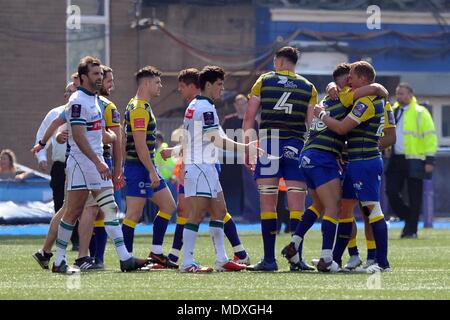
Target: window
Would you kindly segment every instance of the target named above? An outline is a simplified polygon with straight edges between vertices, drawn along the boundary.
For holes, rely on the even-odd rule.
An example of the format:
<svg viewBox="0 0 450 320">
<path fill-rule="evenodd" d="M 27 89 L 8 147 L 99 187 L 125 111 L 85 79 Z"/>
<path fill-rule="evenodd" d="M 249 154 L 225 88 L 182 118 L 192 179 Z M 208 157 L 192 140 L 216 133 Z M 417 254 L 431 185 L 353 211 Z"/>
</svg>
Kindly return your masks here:
<svg viewBox="0 0 450 320">
<path fill-rule="evenodd" d="M 80 59 L 84 56 L 89 55 L 97 57 L 106 65 L 110 65 L 109 38 L 109 0 L 67 0 L 67 6 L 78 6 L 81 15 L 79 28 L 66 28 L 66 72 L 67 80 L 70 81 L 70 76 L 77 71 L 77 66 Z"/>
<path fill-rule="evenodd" d="M 442 112 L 441 123 L 442 127 L 441 132 L 443 138 L 450 138 L 450 105 L 445 105 L 443 106 L 442 107 Z"/>
</svg>

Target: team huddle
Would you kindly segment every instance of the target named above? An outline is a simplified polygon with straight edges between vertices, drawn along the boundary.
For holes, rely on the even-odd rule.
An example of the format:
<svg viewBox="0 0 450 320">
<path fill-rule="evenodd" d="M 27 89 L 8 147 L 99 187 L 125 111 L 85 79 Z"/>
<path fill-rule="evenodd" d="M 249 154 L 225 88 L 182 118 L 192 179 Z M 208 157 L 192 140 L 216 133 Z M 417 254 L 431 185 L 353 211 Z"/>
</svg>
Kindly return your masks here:
<svg viewBox="0 0 450 320">
<path fill-rule="evenodd" d="M 284 47 L 276 52 L 274 59 L 275 71 L 261 75 L 251 89 L 248 108 L 243 121 L 244 143 L 236 142 L 228 137 L 221 128 L 215 105 L 224 90 L 225 71 L 217 66 L 206 66 L 200 71 L 193 68 L 182 70 L 178 77 L 178 91 L 188 103 L 178 146 L 161 150 L 162 158 L 177 157 L 183 159 L 177 202 L 173 196 L 154 163 L 157 123 L 150 101 L 159 96 L 162 87 L 160 71 L 152 66 L 143 67 L 135 75 L 138 91 L 128 104 L 122 122 L 117 108 L 108 98 L 113 85 L 113 70 L 89 55 L 81 59 L 72 83 L 67 88 L 74 92 L 33 149 L 33 153 L 40 152 L 55 133 L 57 143 L 67 143 L 66 190 L 63 207 L 53 217 L 44 246 L 32 256 L 45 269 L 49 268 L 52 246 L 56 242 L 56 251 L 52 272 L 70 274 L 91 270 L 102 270 L 107 237 L 112 238 L 123 271 L 158 269 L 176 269 L 189 273 L 207 273 L 215 271 L 276 271 L 275 246 L 277 230 L 277 202 L 280 179 L 285 179 L 292 234 L 291 242 L 280 252 L 289 262 L 291 271 L 341 272 L 355 270 L 368 273 L 389 271 L 388 252 L 388 230 L 380 204 L 380 186 L 383 169 L 381 151 L 395 143 L 395 123 L 386 88 L 375 83 L 375 69 L 365 61 L 338 65 L 333 73 L 334 82 L 328 84 L 326 97 L 319 104 L 315 86 L 294 71 L 299 56 L 296 48 Z M 247 165 L 253 169 L 260 196 L 261 220 L 264 254 L 262 260 L 253 265 L 239 237 L 235 223 L 228 212 L 219 178 L 220 168 L 218 149 L 241 153 Z M 134 231 L 141 218 L 148 197 L 159 209 L 153 223 L 153 239 L 149 255 L 144 260 L 133 256 Z M 198 226 L 209 213 L 209 229 L 216 255 L 214 267 L 201 266 L 194 257 Z M 302 256 L 303 244 L 307 232 L 321 215 L 323 240 L 320 258 L 313 260 L 314 267 L 309 265 Z M 363 267 L 356 245 L 356 226 L 352 212 L 358 203 L 365 220 L 368 257 Z M 77 219 L 79 223 L 80 242 L 78 256 L 73 266 L 68 265 L 66 251 Z M 177 215 L 173 245 L 166 256 L 163 252 L 163 242 L 168 224 L 175 211 Z M 126 186 L 126 213 L 121 225 L 118 219 L 118 209 L 113 190 Z M 233 258 L 227 257 L 224 238 L 229 240 L 234 252 Z M 350 257 L 348 263 L 342 267 L 342 256 L 348 246 Z M 261 119 L 258 134 L 252 128 L 259 112 Z M 313 202 L 305 211 L 305 199 L 308 192 Z"/>
</svg>

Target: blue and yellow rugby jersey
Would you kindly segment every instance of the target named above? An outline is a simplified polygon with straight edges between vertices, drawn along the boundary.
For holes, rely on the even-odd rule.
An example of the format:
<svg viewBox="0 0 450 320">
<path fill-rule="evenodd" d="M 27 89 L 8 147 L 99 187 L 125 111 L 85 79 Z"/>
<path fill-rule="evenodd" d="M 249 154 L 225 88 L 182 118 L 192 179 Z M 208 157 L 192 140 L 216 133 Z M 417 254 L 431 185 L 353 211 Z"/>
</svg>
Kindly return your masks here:
<svg viewBox="0 0 450 320">
<path fill-rule="evenodd" d="M 303 150 L 313 149 L 317 149 L 333 153 L 340 159 L 346 138 L 346 136 L 340 135 L 329 129 L 327 127 L 322 121 L 315 117 L 311 125 Z M 346 86 L 339 94 L 339 99 L 333 101 L 328 95 L 323 99 L 322 103 L 326 110 L 333 119 L 341 120 L 345 118 L 351 109 L 350 107 L 353 105 L 354 95 L 354 91 L 352 91 L 350 87 Z"/>
<path fill-rule="evenodd" d="M 139 161 L 132 133 L 134 131 L 146 131 L 146 141 L 151 159 L 153 159 L 155 155 L 156 125 L 156 119 L 152 111 L 150 104 L 146 101 L 135 98 L 132 98 L 126 107 L 125 118 L 125 122 L 126 126 L 125 131 L 127 136 L 126 153 L 126 161 Z"/>
<path fill-rule="evenodd" d="M 261 75 L 252 88 L 250 95 L 260 97 L 261 109 L 261 118 L 260 129 L 279 129 L 279 139 L 298 139 L 303 141 L 306 130 L 306 122 L 305 122 L 308 105 L 317 103 L 317 91 L 313 84 L 303 77 L 295 73 L 287 71 L 281 71 L 277 72 L 271 72 Z M 268 131 L 268 137 L 270 137 L 270 131 Z"/>
<path fill-rule="evenodd" d="M 389 128 L 395 128 L 396 126 L 395 117 L 393 111 L 393 109 L 389 101 L 386 101 L 385 105 L 384 114 L 385 123 L 384 124 L 384 128 L 388 129 Z"/>
<path fill-rule="evenodd" d="M 117 108 L 113 102 L 106 98 L 102 96 L 98 96 L 101 103 L 101 107 L 103 112 L 103 118 L 105 122 L 105 126 L 106 128 L 119 127 L 120 125 L 120 114 L 117 109 Z"/>
<path fill-rule="evenodd" d="M 114 103 L 108 99 L 102 96 L 99 96 L 100 104 L 102 111 L 103 115 L 104 125 L 106 129 L 116 127 L 120 127 L 120 114 L 117 109 Z M 111 158 L 111 145 L 106 143 L 103 147 L 104 151 L 103 156 L 108 159 Z"/>
<path fill-rule="evenodd" d="M 357 121 L 359 125 L 353 129 L 347 134 L 348 148 L 348 156 L 350 161 L 361 160 L 368 160 L 381 157 L 381 153 L 378 146 L 379 140 L 382 137 L 385 123 L 385 101 L 383 97 L 369 96 L 358 99 L 355 103 L 349 115 L 353 120 Z"/>
</svg>

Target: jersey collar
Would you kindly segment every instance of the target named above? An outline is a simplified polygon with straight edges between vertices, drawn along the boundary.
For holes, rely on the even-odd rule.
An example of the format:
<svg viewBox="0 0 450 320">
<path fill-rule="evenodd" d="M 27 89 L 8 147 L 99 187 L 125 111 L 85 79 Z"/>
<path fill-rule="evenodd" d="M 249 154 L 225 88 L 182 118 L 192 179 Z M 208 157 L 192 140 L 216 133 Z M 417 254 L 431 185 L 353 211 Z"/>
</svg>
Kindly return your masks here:
<svg viewBox="0 0 450 320">
<path fill-rule="evenodd" d="M 78 85 L 77 90 L 79 90 L 90 96 L 95 96 L 95 93 L 93 93 L 83 87 L 79 86 Z"/>
<path fill-rule="evenodd" d="M 207 100 L 210 104 L 214 105 L 214 102 L 209 98 L 204 96 L 198 95 L 196 97 L 197 100 Z"/>
<path fill-rule="evenodd" d="M 287 70 L 282 70 L 280 71 L 276 71 L 276 74 L 279 74 L 288 76 L 295 77 L 296 75 L 297 74 Z"/>
</svg>

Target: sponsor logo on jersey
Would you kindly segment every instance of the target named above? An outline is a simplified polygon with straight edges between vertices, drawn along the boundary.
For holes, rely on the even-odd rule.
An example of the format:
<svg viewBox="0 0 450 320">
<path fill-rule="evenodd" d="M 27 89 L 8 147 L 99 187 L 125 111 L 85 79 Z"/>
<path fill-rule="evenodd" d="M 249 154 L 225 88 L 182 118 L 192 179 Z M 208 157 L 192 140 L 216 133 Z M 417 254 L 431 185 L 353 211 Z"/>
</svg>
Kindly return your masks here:
<svg viewBox="0 0 450 320">
<path fill-rule="evenodd" d="M 116 124 L 120 123 L 120 116 L 119 112 L 115 109 L 112 109 L 112 122 L 114 123 L 118 123 Z"/>
<path fill-rule="evenodd" d="M 368 106 L 361 102 L 360 102 L 353 108 L 352 112 L 356 117 L 360 118 L 368 108 Z"/>
<path fill-rule="evenodd" d="M 204 124 L 207 125 L 213 125 L 214 123 L 214 113 L 212 112 L 204 112 L 203 114 Z"/>
<path fill-rule="evenodd" d="M 192 119 L 195 111 L 195 109 L 187 108 L 185 114 L 185 118 L 190 119 Z"/>
<path fill-rule="evenodd" d="M 145 127 L 145 119 L 143 118 L 138 118 L 134 119 L 134 128 L 137 129 L 144 129 Z"/>
<path fill-rule="evenodd" d="M 92 129 L 90 129 L 94 131 L 97 130 L 101 130 L 102 128 L 102 120 L 98 120 L 92 123 Z"/>
<path fill-rule="evenodd" d="M 279 82 L 278 80 L 277 84 L 281 84 L 286 88 L 297 88 L 297 86 L 294 81 L 289 81 L 287 77 L 283 76 L 278 76 L 279 78 Z"/>
<path fill-rule="evenodd" d="M 81 115 L 81 105 L 79 104 L 73 104 L 71 107 L 71 117 L 74 118 L 79 118 Z"/>
</svg>

